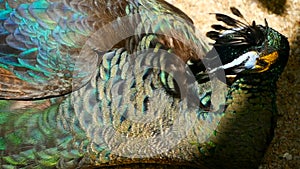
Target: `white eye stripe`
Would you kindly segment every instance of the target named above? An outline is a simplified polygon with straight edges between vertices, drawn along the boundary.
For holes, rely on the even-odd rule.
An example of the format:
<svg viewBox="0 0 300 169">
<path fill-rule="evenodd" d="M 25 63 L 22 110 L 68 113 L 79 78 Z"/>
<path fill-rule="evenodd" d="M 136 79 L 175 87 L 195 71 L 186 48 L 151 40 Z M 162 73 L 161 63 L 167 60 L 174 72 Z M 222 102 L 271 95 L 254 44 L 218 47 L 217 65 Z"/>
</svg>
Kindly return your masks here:
<svg viewBox="0 0 300 169">
<path fill-rule="evenodd" d="M 222 37 L 228 34 L 231 34 L 240 30 L 244 29 L 244 27 L 241 27 L 237 28 L 233 28 L 229 30 L 225 30 L 224 32 L 221 32 L 223 33 L 219 36 Z"/>
<path fill-rule="evenodd" d="M 251 55 L 245 64 L 245 68 L 249 69 L 252 68 L 252 70 L 255 66 L 257 58 L 259 58 L 259 53 L 255 52 L 255 54 Z"/>
<path fill-rule="evenodd" d="M 225 69 L 223 70 L 237 66 L 243 63 L 246 63 L 243 66 L 248 69 L 253 68 L 254 68 L 256 61 L 257 58 L 259 58 L 259 53 L 255 51 L 251 51 L 242 55 L 235 59 L 231 62 L 221 66 L 215 68 L 209 71 L 209 73 L 212 73 L 220 69 Z"/>
</svg>

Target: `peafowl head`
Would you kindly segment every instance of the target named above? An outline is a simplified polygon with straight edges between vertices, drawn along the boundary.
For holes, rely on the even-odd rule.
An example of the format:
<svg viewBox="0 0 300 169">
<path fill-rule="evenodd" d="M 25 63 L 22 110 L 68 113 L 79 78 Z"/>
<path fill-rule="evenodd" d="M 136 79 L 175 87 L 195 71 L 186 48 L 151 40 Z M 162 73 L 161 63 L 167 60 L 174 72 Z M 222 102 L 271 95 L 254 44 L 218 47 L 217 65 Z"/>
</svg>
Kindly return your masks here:
<svg viewBox="0 0 300 169">
<path fill-rule="evenodd" d="M 226 75 L 253 76 L 261 78 L 268 76 L 272 76 L 276 80 L 283 70 L 287 62 L 289 54 L 289 44 L 286 37 L 275 30 L 269 27 L 267 22 L 265 19 L 265 25 L 256 25 L 255 20 L 250 24 L 246 21 L 238 9 L 231 7 L 231 12 L 243 20 L 244 22 L 235 19 L 224 14 L 216 13 L 216 19 L 225 23 L 228 26 L 217 25 L 219 24 L 212 25 L 213 30 L 207 33 L 208 37 L 215 41 L 213 46 L 222 62 L 222 66 L 217 66 L 211 65 L 209 72 L 213 73 L 221 69 L 225 70 Z M 214 59 L 213 55 L 208 54 L 208 59 Z"/>
</svg>

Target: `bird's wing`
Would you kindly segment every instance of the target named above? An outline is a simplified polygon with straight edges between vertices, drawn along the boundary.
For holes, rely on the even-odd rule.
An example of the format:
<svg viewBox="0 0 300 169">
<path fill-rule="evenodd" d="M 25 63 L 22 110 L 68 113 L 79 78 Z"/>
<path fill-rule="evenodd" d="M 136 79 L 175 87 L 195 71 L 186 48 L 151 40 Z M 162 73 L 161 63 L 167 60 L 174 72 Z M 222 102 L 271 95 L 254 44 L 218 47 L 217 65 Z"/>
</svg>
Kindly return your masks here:
<svg viewBox="0 0 300 169">
<path fill-rule="evenodd" d="M 97 66 L 100 62 L 101 58 L 96 50 L 105 52 L 113 48 L 120 48 L 125 46 L 124 40 L 128 45 L 128 37 L 133 35 L 140 35 L 138 41 L 129 43 L 134 50 L 140 44 L 139 40 L 143 38 L 145 34 L 152 33 L 156 34 L 156 38 L 152 39 L 155 43 L 159 42 L 167 48 L 173 50 L 175 54 L 185 61 L 191 59 L 196 60 L 202 57 L 195 53 L 195 49 L 201 49 L 200 55 L 204 55 L 204 43 L 193 34 L 194 27 L 190 18 L 177 8 L 161 0 L 157 0 L 145 1 L 146 0 L 132 1 L 113 0 L 107 1 L 59 1 L 37 0 L 33 2 L 29 0 L 19 1 L 0 1 L 0 62 L 1 74 L 0 85 L 0 98 L 7 99 L 39 99 L 43 98 L 63 95 L 78 89 L 87 83 L 92 76 Z M 125 21 L 119 18 L 129 16 L 129 21 L 137 23 L 129 31 L 124 27 Z M 116 32 L 121 32 L 125 32 L 126 36 L 122 37 L 115 36 Z M 171 31 L 165 35 L 166 29 L 172 27 Z M 167 14 L 169 18 L 164 18 Z M 150 31 L 145 30 L 150 27 Z M 99 35 L 99 30 L 103 34 Z M 111 26 L 105 27 L 111 23 Z M 187 43 L 182 40 L 186 39 Z"/>
<path fill-rule="evenodd" d="M 86 83 L 93 72 L 92 67 L 97 59 L 97 54 L 92 52 L 82 54 L 81 49 L 92 30 L 89 22 L 90 16 L 82 11 L 76 10 L 66 4 L 59 2 L 49 2 L 45 0 L 39 0 L 31 3 L 27 1 L 2 1 L 0 12 L 0 65 L 1 69 L 0 88 L 0 97 L 6 99 L 31 99 L 62 95 L 77 89 Z"/>
</svg>

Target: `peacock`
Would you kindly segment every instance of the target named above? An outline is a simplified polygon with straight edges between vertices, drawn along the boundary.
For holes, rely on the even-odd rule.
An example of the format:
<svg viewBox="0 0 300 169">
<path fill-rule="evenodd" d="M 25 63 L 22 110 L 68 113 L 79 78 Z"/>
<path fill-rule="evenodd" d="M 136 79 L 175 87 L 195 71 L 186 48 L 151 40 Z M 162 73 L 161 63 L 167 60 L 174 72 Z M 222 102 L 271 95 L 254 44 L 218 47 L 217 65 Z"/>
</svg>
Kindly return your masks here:
<svg viewBox="0 0 300 169">
<path fill-rule="evenodd" d="M 13 1 L 1 0 L 0 5 L 0 125 L 0 168 L 8 169 L 15 168 L 70 168 L 159 168 L 238 168 L 257 169 L 273 136 L 273 131 L 276 125 L 276 83 L 287 62 L 289 54 L 289 44 L 286 37 L 270 27 L 266 20 L 264 26 L 248 22 L 237 8 L 231 7 L 231 11 L 238 19 L 219 13 L 214 13 L 217 20 L 224 24 L 213 24 L 206 36 L 215 41 L 210 45 L 201 38 L 192 21 L 184 12 L 162 0 L 17 0 Z"/>
</svg>

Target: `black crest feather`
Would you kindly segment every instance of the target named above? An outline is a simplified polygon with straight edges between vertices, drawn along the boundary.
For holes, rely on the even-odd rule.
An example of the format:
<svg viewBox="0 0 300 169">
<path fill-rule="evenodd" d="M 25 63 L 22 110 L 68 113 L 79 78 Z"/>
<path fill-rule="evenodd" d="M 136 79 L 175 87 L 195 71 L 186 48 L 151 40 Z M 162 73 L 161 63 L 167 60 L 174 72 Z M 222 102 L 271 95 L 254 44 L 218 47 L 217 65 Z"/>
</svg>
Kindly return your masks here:
<svg viewBox="0 0 300 169">
<path fill-rule="evenodd" d="M 220 25 L 218 24 L 214 24 L 211 26 L 214 30 L 215 31 L 210 31 L 205 35 L 215 41 L 214 46 L 227 45 L 237 46 L 244 45 L 253 45 L 253 46 L 261 44 L 265 41 L 266 37 L 266 35 L 263 31 L 263 26 L 259 25 L 256 25 L 255 21 L 252 22 L 252 24 L 249 24 L 241 13 L 237 8 L 233 7 L 230 8 L 230 9 L 232 13 L 236 16 L 240 18 L 245 22 L 235 19 L 227 15 L 219 13 L 214 13 L 218 21 L 224 22 L 227 26 Z M 267 22 L 265 21 L 266 22 L 266 26 L 264 27 L 268 28 Z"/>
<path fill-rule="evenodd" d="M 215 24 L 211 26 L 213 29 L 218 30 L 227 30 L 231 29 L 224 26 Z"/>
<path fill-rule="evenodd" d="M 206 36 L 213 40 L 215 40 L 219 39 L 220 35 L 220 33 L 215 31 L 210 31 L 206 33 Z"/>
<path fill-rule="evenodd" d="M 218 13 L 216 13 L 216 19 L 219 21 L 221 21 L 225 23 L 229 26 L 237 26 L 238 21 L 226 15 Z"/>
<path fill-rule="evenodd" d="M 234 7 L 230 7 L 231 12 L 235 15 L 241 18 L 244 18 L 240 11 L 236 8 Z"/>
</svg>

